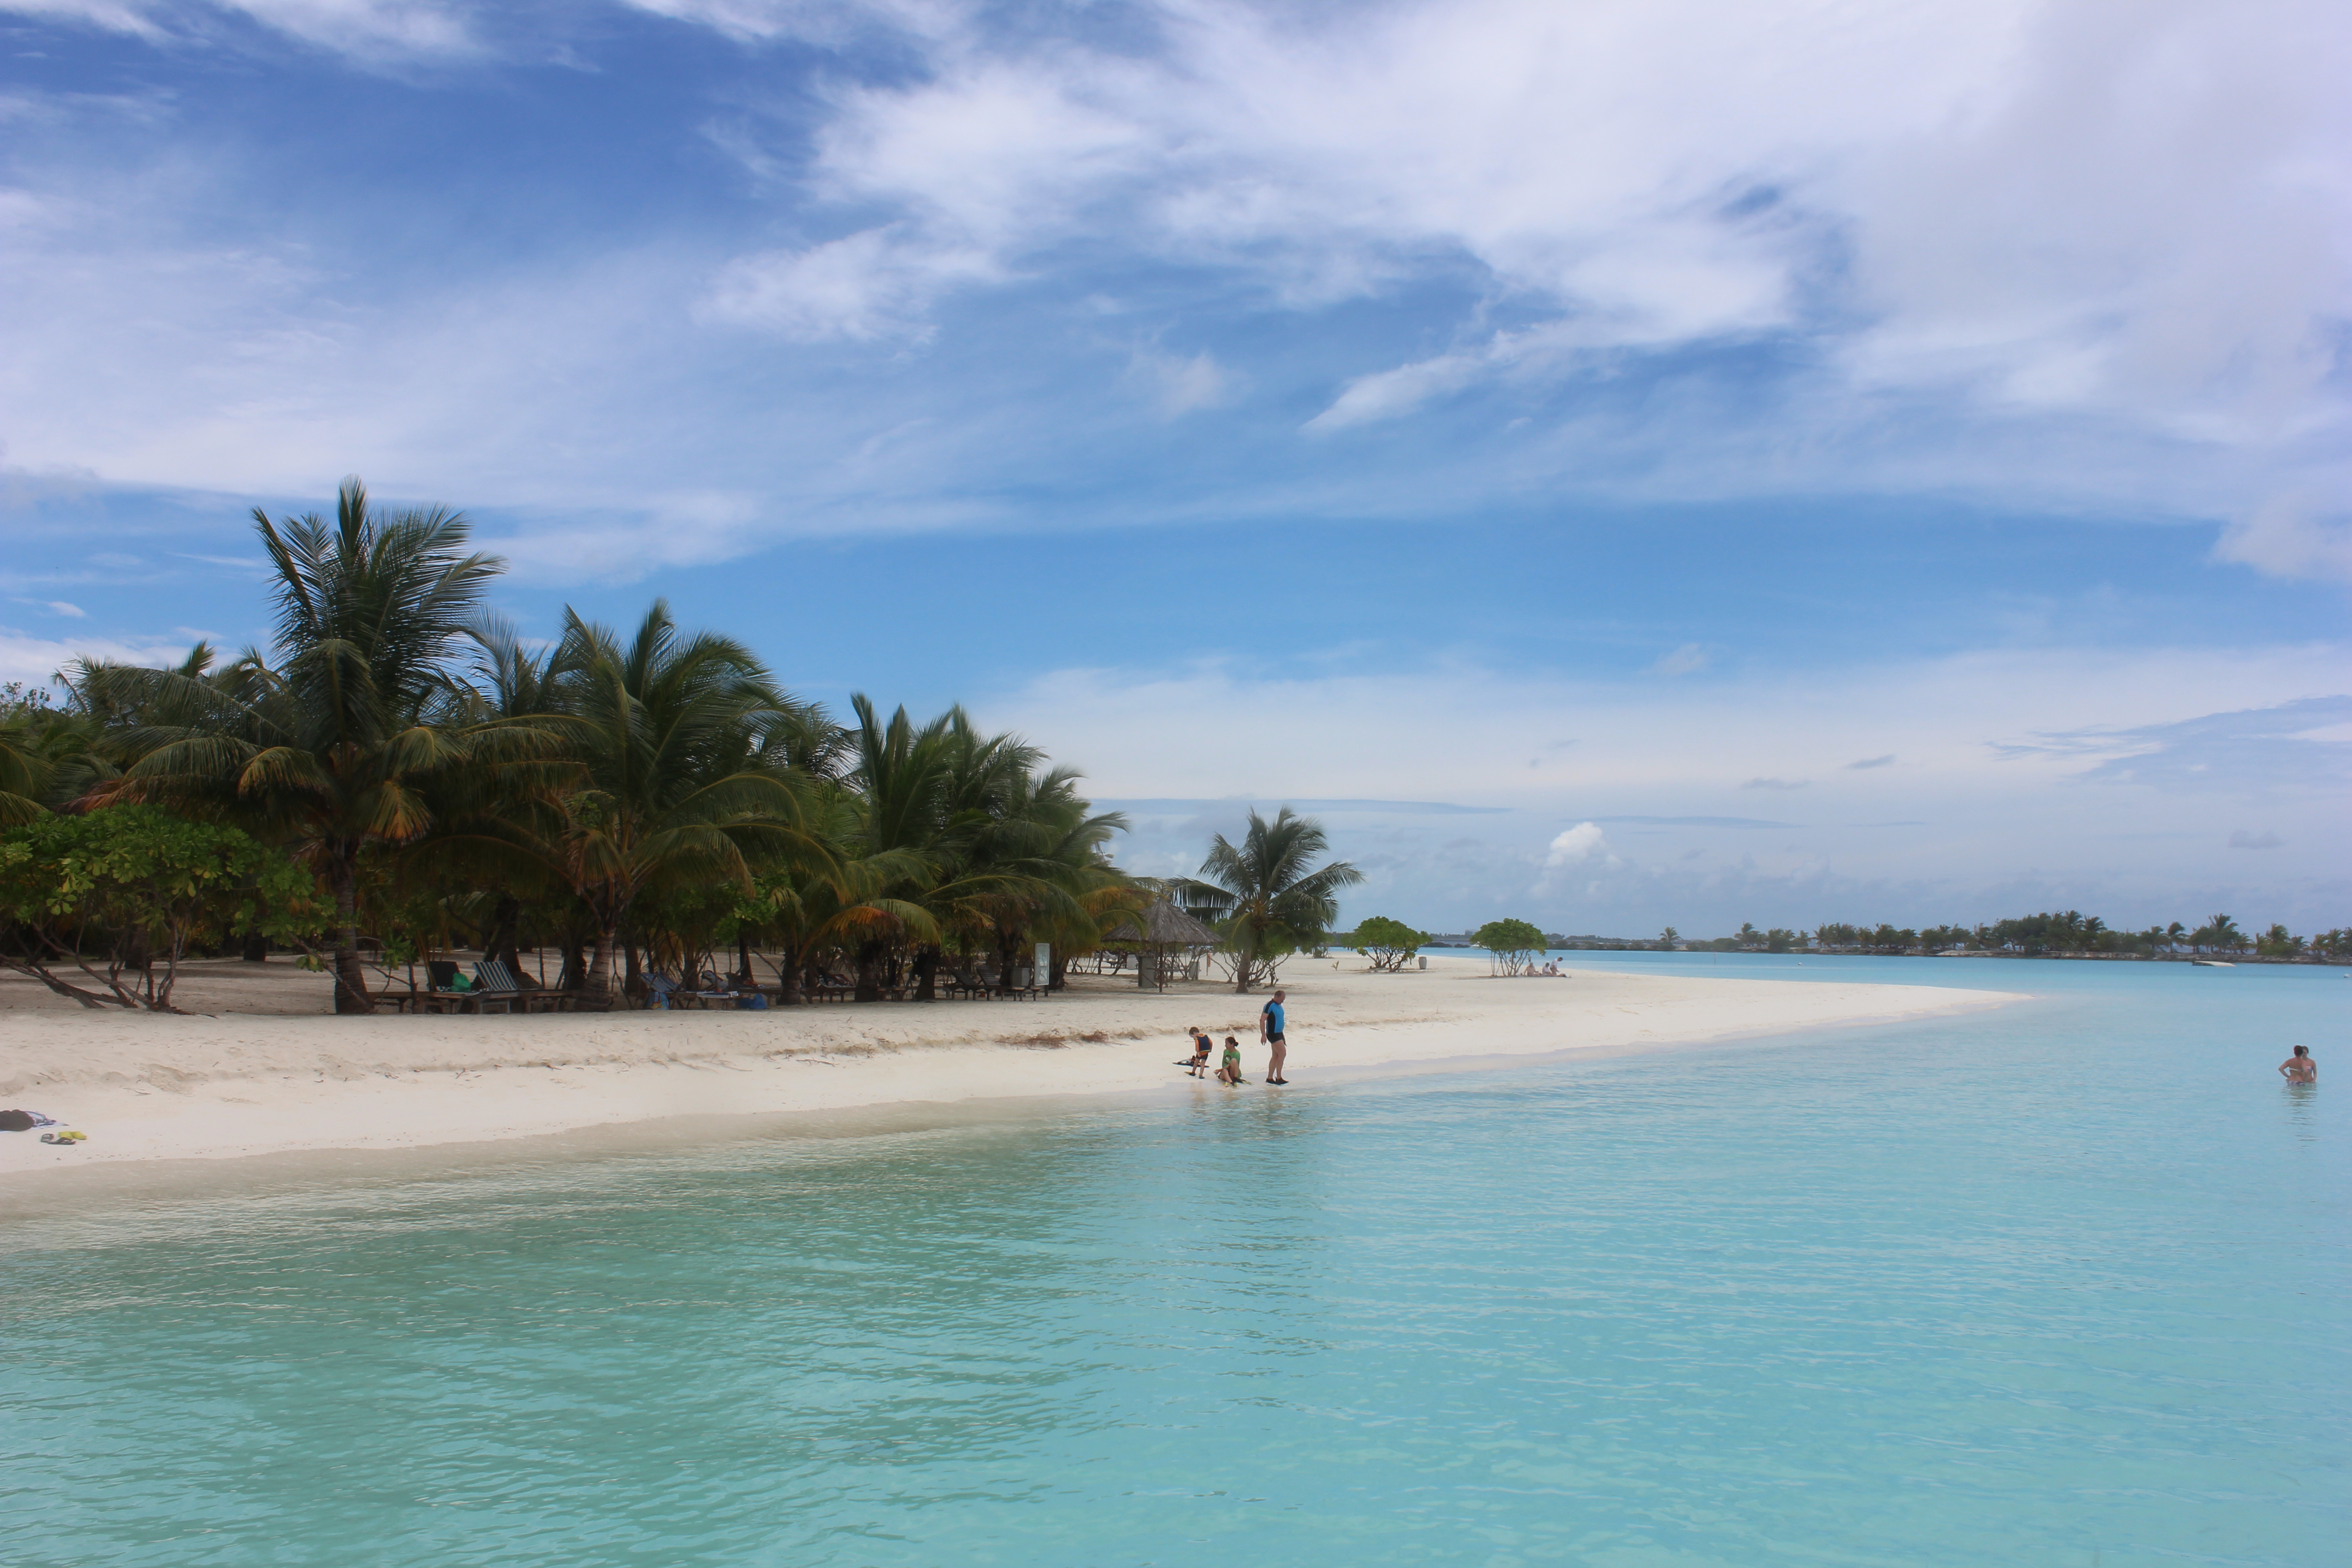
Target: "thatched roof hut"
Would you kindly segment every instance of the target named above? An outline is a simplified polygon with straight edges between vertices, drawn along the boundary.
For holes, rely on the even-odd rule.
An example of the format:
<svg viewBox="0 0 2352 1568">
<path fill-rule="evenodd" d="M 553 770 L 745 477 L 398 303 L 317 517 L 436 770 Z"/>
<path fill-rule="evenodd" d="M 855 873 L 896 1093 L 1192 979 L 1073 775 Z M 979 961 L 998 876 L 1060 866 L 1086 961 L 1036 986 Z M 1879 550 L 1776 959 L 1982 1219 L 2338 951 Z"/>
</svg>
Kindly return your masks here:
<svg viewBox="0 0 2352 1568">
<path fill-rule="evenodd" d="M 1141 911 L 1142 931 L 1138 931 L 1135 914 L 1129 914 L 1104 935 L 1107 942 L 1139 942 L 1157 947 L 1214 948 L 1221 940 L 1214 931 L 1176 907 L 1171 900 L 1160 900 Z"/>
<path fill-rule="evenodd" d="M 1162 989 L 1170 977 L 1197 976 L 1200 956 L 1218 946 L 1221 939 L 1213 930 L 1163 899 L 1147 907 L 1139 915 L 1128 914 L 1107 932 L 1104 940 L 1123 949 L 1132 947 L 1139 952 L 1138 984 Z"/>
</svg>

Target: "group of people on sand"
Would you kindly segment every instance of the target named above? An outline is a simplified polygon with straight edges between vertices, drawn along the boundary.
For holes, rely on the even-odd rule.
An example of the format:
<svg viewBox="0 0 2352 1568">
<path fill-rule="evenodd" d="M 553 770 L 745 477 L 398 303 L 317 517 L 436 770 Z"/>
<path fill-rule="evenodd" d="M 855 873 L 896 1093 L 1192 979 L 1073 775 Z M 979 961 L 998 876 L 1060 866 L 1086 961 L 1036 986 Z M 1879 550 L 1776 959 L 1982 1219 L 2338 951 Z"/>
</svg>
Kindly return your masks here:
<svg viewBox="0 0 2352 1568">
<path fill-rule="evenodd" d="M 1265 1082 L 1280 1086 L 1289 1083 L 1285 1072 L 1286 1054 L 1285 1000 L 1286 994 L 1278 989 L 1260 1013 L 1261 1041 L 1268 1047 L 1269 1061 Z M 1227 1035 L 1224 1040 L 1223 1055 L 1213 1077 L 1231 1088 L 1251 1081 L 1243 1077 L 1242 1048 L 1235 1036 Z M 1211 1037 L 1195 1026 L 1187 1030 L 1192 1043 L 1193 1055 L 1174 1064 L 1187 1068 L 1190 1077 L 1203 1078 L 1215 1047 Z"/>
</svg>

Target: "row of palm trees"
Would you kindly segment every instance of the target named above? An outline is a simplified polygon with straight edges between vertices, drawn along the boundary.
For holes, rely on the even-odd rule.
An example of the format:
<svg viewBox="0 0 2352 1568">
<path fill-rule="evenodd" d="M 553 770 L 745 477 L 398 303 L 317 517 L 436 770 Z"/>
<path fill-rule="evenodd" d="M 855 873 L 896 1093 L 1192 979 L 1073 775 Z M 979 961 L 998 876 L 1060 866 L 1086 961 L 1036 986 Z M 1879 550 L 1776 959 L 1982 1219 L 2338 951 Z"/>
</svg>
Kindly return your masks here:
<svg viewBox="0 0 2352 1568">
<path fill-rule="evenodd" d="M 1091 949 L 1107 921 L 1150 894 L 1111 865 L 1106 848 L 1121 818 L 1090 810 L 1073 774 L 1013 735 L 982 735 L 960 709 L 919 727 L 901 710 L 886 721 L 860 697 L 853 729 L 782 689 L 745 645 L 719 634 L 684 632 L 659 601 L 626 635 L 569 612 L 554 646 L 537 648 L 484 610 L 499 562 L 470 548 L 464 518 L 442 509 L 385 513 L 355 479 L 342 487 L 335 518 L 255 519 L 272 569 L 276 646 L 224 662 L 204 646 L 173 669 L 88 661 L 69 671 L 64 711 L 20 710 L 0 732 L 0 810 L 16 818 L 69 802 L 87 809 L 136 800 L 234 825 L 296 853 L 315 869 L 325 899 L 339 1012 L 372 1007 L 363 952 L 468 924 L 491 952 L 546 940 L 570 955 L 562 984 L 608 999 L 618 989 L 617 953 L 690 960 L 719 928 L 782 952 L 788 996 L 810 962 L 835 957 L 878 990 L 883 966 L 956 951 L 1012 956 L 1032 939 Z"/>
<path fill-rule="evenodd" d="M 467 521 L 445 508 L 385 512 L 354 479 L 342 486 L 334 519 L 253 517 L 271 569 L 275 646 L 225 660 L 202 644 L 174 668 L 84 661 L 67 672 L 63 710 L 18 705 L 0 724 L 0 826 L 38 812 L 139 802 L 236 826 L 299 858 L 318 874 L 340 1013 L 373 1009 L 365 954 L 447 947 L 451 930 L 469 928 L 477 947 L 516 963 L 523 944 L 564 953 L 560 985 L 609 1001 L 635 978 L 640 960 L 692 970 L 730 933 L 748 971 L 752 945 L 774 953 L 786 1001 L 820 969 L 850 967 L 861 996 L 908 980 L 927 998 L 941 964 L 984 957 L 1007 977 L 1035 941 L 1066 954 L 1090 952 L 1150 900 L 1173 893 L 1229 932 L 1242 990 L 1273 954 L 1318 941 L 1353 868 L 1323 865 L 1320 826 L 1287 813 L 1253 822 L 1242 846 L 1217 837 L 1200 881 L 1155 882 L 1121 874 L 1108 850 L 1124 818 L 1091 809 L 1074 773 L 1014 735 L 982 733 L 960 708 L 919 725 L 901 709 L 885 720 L 863 695 L 847 727 L 781 688 L 745 645 L 719 634 L 684 632 L 659 600 L 626 635 L 568 612 L 552 646 L 534 646 L 484 606 L 501 562 L 470 548 Z"/>
</svg>

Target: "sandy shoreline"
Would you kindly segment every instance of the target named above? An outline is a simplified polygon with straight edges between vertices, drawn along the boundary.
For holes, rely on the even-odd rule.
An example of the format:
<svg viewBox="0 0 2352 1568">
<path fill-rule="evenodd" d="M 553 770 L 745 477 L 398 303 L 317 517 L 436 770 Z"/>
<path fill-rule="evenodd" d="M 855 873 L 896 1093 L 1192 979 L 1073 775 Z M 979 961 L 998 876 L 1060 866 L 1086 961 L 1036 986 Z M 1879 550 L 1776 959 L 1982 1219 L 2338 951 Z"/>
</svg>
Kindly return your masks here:
<svg viewBox="0 0 2352 1568">
<path fill-rule="evenodd" d="M 1188 1024 L 1241 1037 L 1253 1079 L 1265 1069 L 1254 1022 L 1261 1000 L 1204 987 L 1159 994 L 1101 979 L 1045 1001 L 840 1005 L 755 1013 L 633 1013 L 601 1016 L 369 1017 L 236 1014 L 178 1018 L 42 1009 L 0 1012 L 0 1104 L 43 1111 L 90 1134 L 70 1151 L 41 1144 L 34 1133 L 0 1133 L 0 1194 L 25 1198 L 127 1163 L 236 1160 L 310 1151 L 394 1151 L 620 1130 L 679 1118 L 815 1117 L 854 1110 L 1152 1091 L 1171 1095 L 1286 1093 L 1261 1083 L 1234 1090 L 1189 1079 L 1174 1066 Z M 1419 1066 L 1464 1068 L 1538 1057 L 1606 1057 L 2001 1005 L 2016 995 L 1927 987 L 1580 973 L 1559 979 L 1489 980 L 1484 961 L 1438 958 L 1428 971 L 1381 976 L 1309 963 L 1290 969 L 1291 1075 L 1300 1089 L 1327 1075 Z"/>
</svg>

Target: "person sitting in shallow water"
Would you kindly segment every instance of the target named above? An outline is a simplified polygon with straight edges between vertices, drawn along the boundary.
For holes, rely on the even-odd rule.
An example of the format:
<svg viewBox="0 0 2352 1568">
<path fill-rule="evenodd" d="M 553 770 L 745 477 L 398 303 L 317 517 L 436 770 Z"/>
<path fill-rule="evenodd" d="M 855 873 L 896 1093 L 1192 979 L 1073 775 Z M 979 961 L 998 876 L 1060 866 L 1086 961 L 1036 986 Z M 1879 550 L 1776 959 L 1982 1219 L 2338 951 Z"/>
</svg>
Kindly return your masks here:
<svg viewBox="0 0 2352 1568">
<path fill-rule="evenodd" d="M 1242 1077 L 1242 1052 L 1235 1037 L 1229 1035 L 1225 1039 L 1222 1063 L 1215 1076 L 1219 1081 L 1225 1083 L 1230 1087 L 1239 1085 L 1248 1081 Z"/>
<path fill-rule="evenodd" d="M 2278 1070 L 2288 1082 L 2301 1084 L 2316 1084 L 2316 1066 L 2306 1047 L 2299 1045 L 2293 1047 L 2293 1055 L 2279 1066 Z"/>
</svg>

